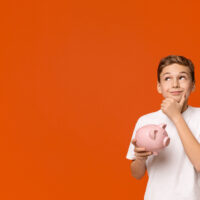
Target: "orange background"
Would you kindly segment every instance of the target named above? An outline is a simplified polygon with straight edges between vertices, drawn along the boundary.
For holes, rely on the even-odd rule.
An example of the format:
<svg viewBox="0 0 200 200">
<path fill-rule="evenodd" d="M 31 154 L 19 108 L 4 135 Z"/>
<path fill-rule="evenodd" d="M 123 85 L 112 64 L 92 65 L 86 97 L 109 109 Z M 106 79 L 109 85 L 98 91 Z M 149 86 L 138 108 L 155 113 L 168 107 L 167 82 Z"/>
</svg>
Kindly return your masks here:
<svg viewBox="0 0 200 200">
<path fill-rule="evenodd" d="M 199 66 L 199 49 L 200 45 L 199 12 L 200 4 L 198 0 L 194 1 L 172 0 L 166 2 L 157 0 L 127 1 L 52 1 L 44 0 L 40 1 L 32 0 L 26 1 L 19 0 L 1 2 L 1 50 L 0 57 L 1 121 L 0 140 L 1 176 L 0 199 L 7 200 L 39 199 L 43 200 L 64 199 L 100 199 L 132 199 L 139 200 L 143 198 L 148 176 L 139 181 L 135 180 L 130 173 L 130 161 L 125 159 L 129 144 L 135 124 L 139 116 L 160 109 L 162 97 L 156 92 L 156 74 L 157 66 L 161 58 L 170 54 L 184 55 L 194 62 L 196 69 L 196 91 L 191 97 L 189 103 L 193 106 L 200 106 L 198 101 L 200 96 L 199 83 L 200 77 Z"/>
</svg>

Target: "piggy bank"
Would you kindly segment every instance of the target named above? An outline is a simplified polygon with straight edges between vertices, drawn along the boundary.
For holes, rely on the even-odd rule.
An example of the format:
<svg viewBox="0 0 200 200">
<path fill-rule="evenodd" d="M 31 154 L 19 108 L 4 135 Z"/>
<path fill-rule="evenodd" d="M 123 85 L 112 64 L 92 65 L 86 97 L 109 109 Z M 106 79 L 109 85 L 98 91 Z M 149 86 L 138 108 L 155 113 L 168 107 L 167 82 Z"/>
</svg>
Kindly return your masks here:
<svg viewBox="0 0 200 200">
<path fill-rule="evenodd" d="M 165 129 L 167 125 L 163 123 L 159 125 L 157 125 L 151 124 L 143 126 L 136 131 L 135 140 L 136 138 L 136 145 L 139 147 L 144 147 L 145 149 L 145 151 L 149 151 L 153 152 L 154 155 L 158 155 L 158 152 L 165 147 L 169 145 L 170 141 L 170 139 Z"/>
</svg>

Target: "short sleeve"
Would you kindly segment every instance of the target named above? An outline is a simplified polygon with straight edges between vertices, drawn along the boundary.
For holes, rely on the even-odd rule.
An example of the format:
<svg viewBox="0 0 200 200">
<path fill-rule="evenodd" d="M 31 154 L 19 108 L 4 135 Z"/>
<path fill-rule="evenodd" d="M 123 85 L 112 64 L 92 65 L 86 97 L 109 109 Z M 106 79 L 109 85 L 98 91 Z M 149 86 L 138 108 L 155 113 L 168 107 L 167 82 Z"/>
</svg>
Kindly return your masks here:
<svg viewBox="0 0 200 200">
<path fill-rule="evenodd" d="M 200 132 L 197 137 L 197 140 L 199 144 L 200 142 Z"/>
<path fill-rule="evenodd" d="M 134 148 L 135 148 L 133 144 L 132 145 L 132 141 L 135 137 L 136 132 L 141 126 L 141 120 L 139 117 L 138 121 L 137 121 L 132 135 L 130 143 L 126 157 L 126 158 L 130 160 L 134 160 L 136 158 L 134 152 Z"/>
</svg>

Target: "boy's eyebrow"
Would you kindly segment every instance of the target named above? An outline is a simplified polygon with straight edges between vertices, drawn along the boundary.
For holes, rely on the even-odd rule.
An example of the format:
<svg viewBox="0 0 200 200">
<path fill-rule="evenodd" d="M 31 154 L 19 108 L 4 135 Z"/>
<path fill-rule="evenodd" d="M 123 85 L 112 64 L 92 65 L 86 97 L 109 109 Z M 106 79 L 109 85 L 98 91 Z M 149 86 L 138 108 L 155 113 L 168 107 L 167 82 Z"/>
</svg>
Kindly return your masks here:
<svg viewBox="0 0 200 200">
<path fill-rule="evenodd" d="M 188 73 L 184 71 L 183 71 L 179 73 L 184 73 L 188 75 Z M 163 76 L 167 74 L 171 74 L 168 72 L 167 72 L 163 74 Z"/>
</svg>

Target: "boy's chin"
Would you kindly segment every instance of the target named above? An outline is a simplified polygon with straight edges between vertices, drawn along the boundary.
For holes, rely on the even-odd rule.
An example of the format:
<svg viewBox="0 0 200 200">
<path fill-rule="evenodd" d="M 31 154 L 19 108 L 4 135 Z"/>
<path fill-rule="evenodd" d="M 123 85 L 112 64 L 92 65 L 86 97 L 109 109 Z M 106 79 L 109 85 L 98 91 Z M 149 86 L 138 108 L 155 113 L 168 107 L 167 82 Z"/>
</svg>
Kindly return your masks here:
<svg viewBox="0 0 200 200">
<path fill-rule="evenodd" d="M 180 95 L 179 97 L 171 97 L 173 98 L 179 103 L 181 99 Z"/>
<path fill-rule="evenodd" d="M 167 98 L 171 98 L 175 100 L 179 103 L 181 99 L 181 96 L 170 96 Z"/>
</svg>

